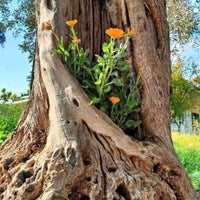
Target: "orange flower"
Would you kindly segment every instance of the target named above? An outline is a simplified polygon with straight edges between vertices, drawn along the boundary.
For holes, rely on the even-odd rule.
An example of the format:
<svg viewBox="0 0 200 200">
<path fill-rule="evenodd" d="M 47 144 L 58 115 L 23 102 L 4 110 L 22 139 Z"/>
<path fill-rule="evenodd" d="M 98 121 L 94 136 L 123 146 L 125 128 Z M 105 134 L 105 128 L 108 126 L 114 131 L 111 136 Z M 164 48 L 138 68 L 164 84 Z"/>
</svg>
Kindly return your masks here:
<svg viewBox="0 0 200 200">
<path fill-rule="evenodd" d="M 80 43 L 81 39 L 79 39 L 79 38 L 75 36 L 74 38 L 73 36 L 72 43 L 76 44 Z"/>
<path fill-rule="evenodd" d="M 51 30 L 52 28 L 51 22 L 49 21 L 45 22 L 42 24 L 42 30 Z"/>
<path fill-rule="evenodd" d="M 78 20 L 74 19 L 76 20 L 72 20 L 66 21 L 66 24 L 71 27 L 77 24 L 78 22 Z"/>
<path fill-rule="evenodd" d="M 130 65 L 132 64 L 132 59 L 131 58 L 127 58 L 125 61 Z"/>
<path fill-rule="evenodd" d="M 117 28 L 110 28 L 106 30 L 106 34 L 113 38 L 121 38 L 125 36 L 125 32 L 121 29 Z"/>
<path fill-rule="evenodd" d="M 144 67 L 143 66 L 139 66 L 138 71 L 140 73 L 142 73 L 144 69 Z"/>
<path fill-rule="evenodd" d="M 115 96 L 111 96 L 109 99 L 110 102 L 114 105 L 120 102 L 120 99 L 119 98 Z"/>
<path fill-rule="evenodd" d="M 131 28 L 127 28 L 127 36 L 131 37 L 132 36 L 135 34 L 135 29 Z"/>
</svg>

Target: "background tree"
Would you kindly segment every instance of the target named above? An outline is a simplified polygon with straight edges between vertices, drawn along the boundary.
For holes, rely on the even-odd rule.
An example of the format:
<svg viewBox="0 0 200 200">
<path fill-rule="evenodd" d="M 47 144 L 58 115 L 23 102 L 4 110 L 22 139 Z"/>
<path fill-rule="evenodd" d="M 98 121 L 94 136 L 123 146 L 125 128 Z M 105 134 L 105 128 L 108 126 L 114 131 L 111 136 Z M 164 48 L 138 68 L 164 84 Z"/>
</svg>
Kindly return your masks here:
<svg viewBox="0 0 200 200">
<path fill-rule="evenodd" d="M 0 0 L 0 18 L 6 18 L 6 13 L 8 13 L 9 9 L 8 10 L 8 6 L 10 2 L 9 0 L 8 1 Z M 3 44 L 4 44 L 6 40 L 5 34 L 6 28 L 6 24 L 5 26 L 4 20 L 0 20 L 0 45 L 3 46 Z"/>
<path fill-rule="evenodd" d="M 5 102 L 9 101 L 10 98 L 12 94 L 13 93 L 9 91 L 8 93 L 4 87 L 1 91 L 0 98 L 2 100 Z"/>
<path fill-rule="evenodd" d="M 0 2 L 1 6 L 0 13 L 1 18 L 0 23 L 0 27 L 4 32 L 7 30 L 13 31 L 12 32 L 15 37 L 19 37 L 23 38 L 22 43 L 18 45 L 21 48 L 22 52 L 28 52 L 29 56 L 29 60 L 32 61 L 34 60 L 35 45 L 36 31 L 35 9 L 35 8 L 33 0 L 29 1 L 25 0 L 19 1 L 16 5 L 16 1 L 10 0 L 6 1 L 2 0 Z"/>
<path fill-rule="evenodd" d="M 170 131 L 170 58 L 168 25 L 166 19 L 166 5 L 164 0 L 154 1 L 149 0 L 143 1 L 139 0 L 129 1 L 120 0 L 110 1 L 80 1 L 76 0 L 70 1 L 60 0 L 56 1 L 36 1 L 37 23 L 37 43 L 33 86 L 28 104 L 11 138 L 6 141 L 0 150 L 0 177 L 1 199 L 87 199 L 162 199 L 163 195 L 167 199 L 199 199 L 199 195 L 195 193 L 181 165 L 176 156 L 171 142 Z M 138 72 L 139 67 L 143 66 L 144 70 L 141 77 L 140 93 L 141 103 L 141 115 L 142 125 L 140 130 L 132 130 L 132 137 L 125 135 L 123 131 L 112 122 L 106 115 L 90 105 L 86 95 L 66 68 L 62 59 L 51 51 L 55 46 L 55 39 L 51 31 L 45 31 L 44 26 L 47 22 L 51 24 L 59 37 L 66 35 L 67 29 L 65 25 L 66 19 L 79 19 L 78 29 L 83 47 L 90 49 L 90 58 L 94 58 L 96 53 L 100 53 L 102 44 L 105 40 L 105 29 L 111 27 L 119 27 L 125 29 L 133 26 L 136 31 L 135 37 L 130 41 L 127 53 L 131 60 L 133 75 Z M 69 43 L 66 37 L 64 43 Z"/>
<path fill-rule="evenodd" d="M 185 63 L 179 59 L 177 59 L 177 62 L 173 65 L 172 70 L 172 100 L 171 104 L 172 120 L 175 124 L 176 123 L 180 131 L 180 126 L 183 118 L 186 111 L 198 110 L 200 106 L 200 94 L 198 86 L 195 82 L 196 79 L 197 81 L 199 76 L 196 72 L 196 65 L 193 64 L 193 66 L 189 65 L 189 63 Z"/>
<path fill-rule="evenodd" d="M 174 53 L 181 50 L 183 46 L 189 42 L 191 42 L 195 47 L 199 46 L 199 41 L 197 38 L 199 37 L 200 25 L 200 18 L 199 9 L 200 11 L 199 1 L 181 0 L 175 1 L 177 0 L 167 0 L 167 9 L 170 31 L 171 51 Z"/>
<path fill-rule="evenodd" d="M 5 31 L 4 31 L 2 26 L 0 23 L 0 45 L 3 46 L 3 45 L 6 40 L 5 35 Z"/>
</svg>

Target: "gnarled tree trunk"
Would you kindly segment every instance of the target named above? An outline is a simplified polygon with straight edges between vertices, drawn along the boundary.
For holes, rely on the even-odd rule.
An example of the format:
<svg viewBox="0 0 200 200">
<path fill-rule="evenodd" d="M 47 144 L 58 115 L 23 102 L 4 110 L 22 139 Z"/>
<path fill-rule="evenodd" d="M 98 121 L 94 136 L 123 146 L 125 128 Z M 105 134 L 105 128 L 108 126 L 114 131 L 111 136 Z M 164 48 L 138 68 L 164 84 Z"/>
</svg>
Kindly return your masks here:
<svg viewBox="0 0 200 200">
<path fill-rule="evenodd" d="M 34 80 L 30 99 L 14 133 L 1 148 L 0 153 L 0 199 L 7 200 L 31 200 L 35 199 L 48 200 L 85 200 L 89 199 L 96 200 L 106 199 L 110 200 L 163 199 L 181 199 L 194 200 L 198 198 L 174 152 L 171 141 L 169 124 L 170 120 L 169 110 L 170 92 L 170 66 L 168 28 L 166 20 L 165 5 L 165 0 L 111 0 L 107 1 L 101 0 L 42 0 L 36 2 L 37 20 L 38 24 L 37 47 L 35 62 Z M 51 32 L 42 30 L 43 23 L 48 21 L 52 23 L 59 36 L 66 36 L 65 20 L 78 18 L 78 27 L 83 46 L 90 49 L 91 57 L 100 52 L 101 45 L 105 40 L 105 29 L 112 26 L 123 28 L 132 27 L 136 29 L 136 36 L 130 42 L 128 52 L 132 62 L 133 70 L 137 70 L 138 66 L 144 66 L 144 71 L 142 75 L 140 92 L 141 100 L 141 115 L 142 125 L 141 130 L 129 137 L 104 114 L 89 104 L 88 98 L 71 75 L 57 55 L 53 54 L 51 49 L 55 47 L 54 37 Z"/>
</svg>

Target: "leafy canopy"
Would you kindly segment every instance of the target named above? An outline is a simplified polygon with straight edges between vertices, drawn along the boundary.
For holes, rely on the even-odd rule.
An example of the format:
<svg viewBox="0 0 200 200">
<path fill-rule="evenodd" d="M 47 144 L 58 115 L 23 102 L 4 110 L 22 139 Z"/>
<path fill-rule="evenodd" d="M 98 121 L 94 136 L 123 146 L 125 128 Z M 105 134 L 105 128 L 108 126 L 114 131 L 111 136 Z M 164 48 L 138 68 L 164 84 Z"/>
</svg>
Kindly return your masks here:
<svg viewBox="0 0 200 200">
<path fill-rule="evenodd" d="M 177 51 L 180 47 L 189 42 L 191 42 L 197 46 L 198 46 L 200 41 L 198 39 L 200 32 L 200 1 L 198 0 L 167 0 L 167 12 L 168 16 L 167 16 L 169 24 L 170 30 L 171 51 Z"/>
<path fill-rule="evenodd" d="M 199 86 L 196 81 L 200 77 L 197 72 L 197 66 L 193 63 L 189 63 L 185 62 L 185 63 L 179 58 L 173 66 L 172 71 L 172 99 L 171 103 L 172 119 L 175 123 L 179 123 L 181 120 L 183 116 L 186 111 L 199 110 L 200 108 L 200 90 Z"/>
</svg>

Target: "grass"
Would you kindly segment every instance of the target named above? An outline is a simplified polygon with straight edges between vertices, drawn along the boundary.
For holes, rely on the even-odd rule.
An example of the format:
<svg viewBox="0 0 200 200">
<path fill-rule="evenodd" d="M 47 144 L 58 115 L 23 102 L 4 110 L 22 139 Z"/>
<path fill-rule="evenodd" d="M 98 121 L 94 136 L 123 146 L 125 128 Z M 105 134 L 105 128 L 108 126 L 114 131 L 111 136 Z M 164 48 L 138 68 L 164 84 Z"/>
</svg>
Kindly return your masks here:
<svg viewBox="0 0 200 200">
<path fill-rule="evenodd" d="M 14 129 L 25 106 L 25 103 L 15 104 L 7 104 L 3 103 L 1 104 L 0 105 L 0 145 L 2 144 Z"/>
<path fill-rule="evenodd" d="M 200 135 L 182 134 L 177 133 L 173 133 L 172 136 L 173 141 L 175 149 L 179 158 L 179 159 L 182 163 L 187 173 L 191 180 L 193 185 L 198 192 L 200 192 Z"/>
</svg>

